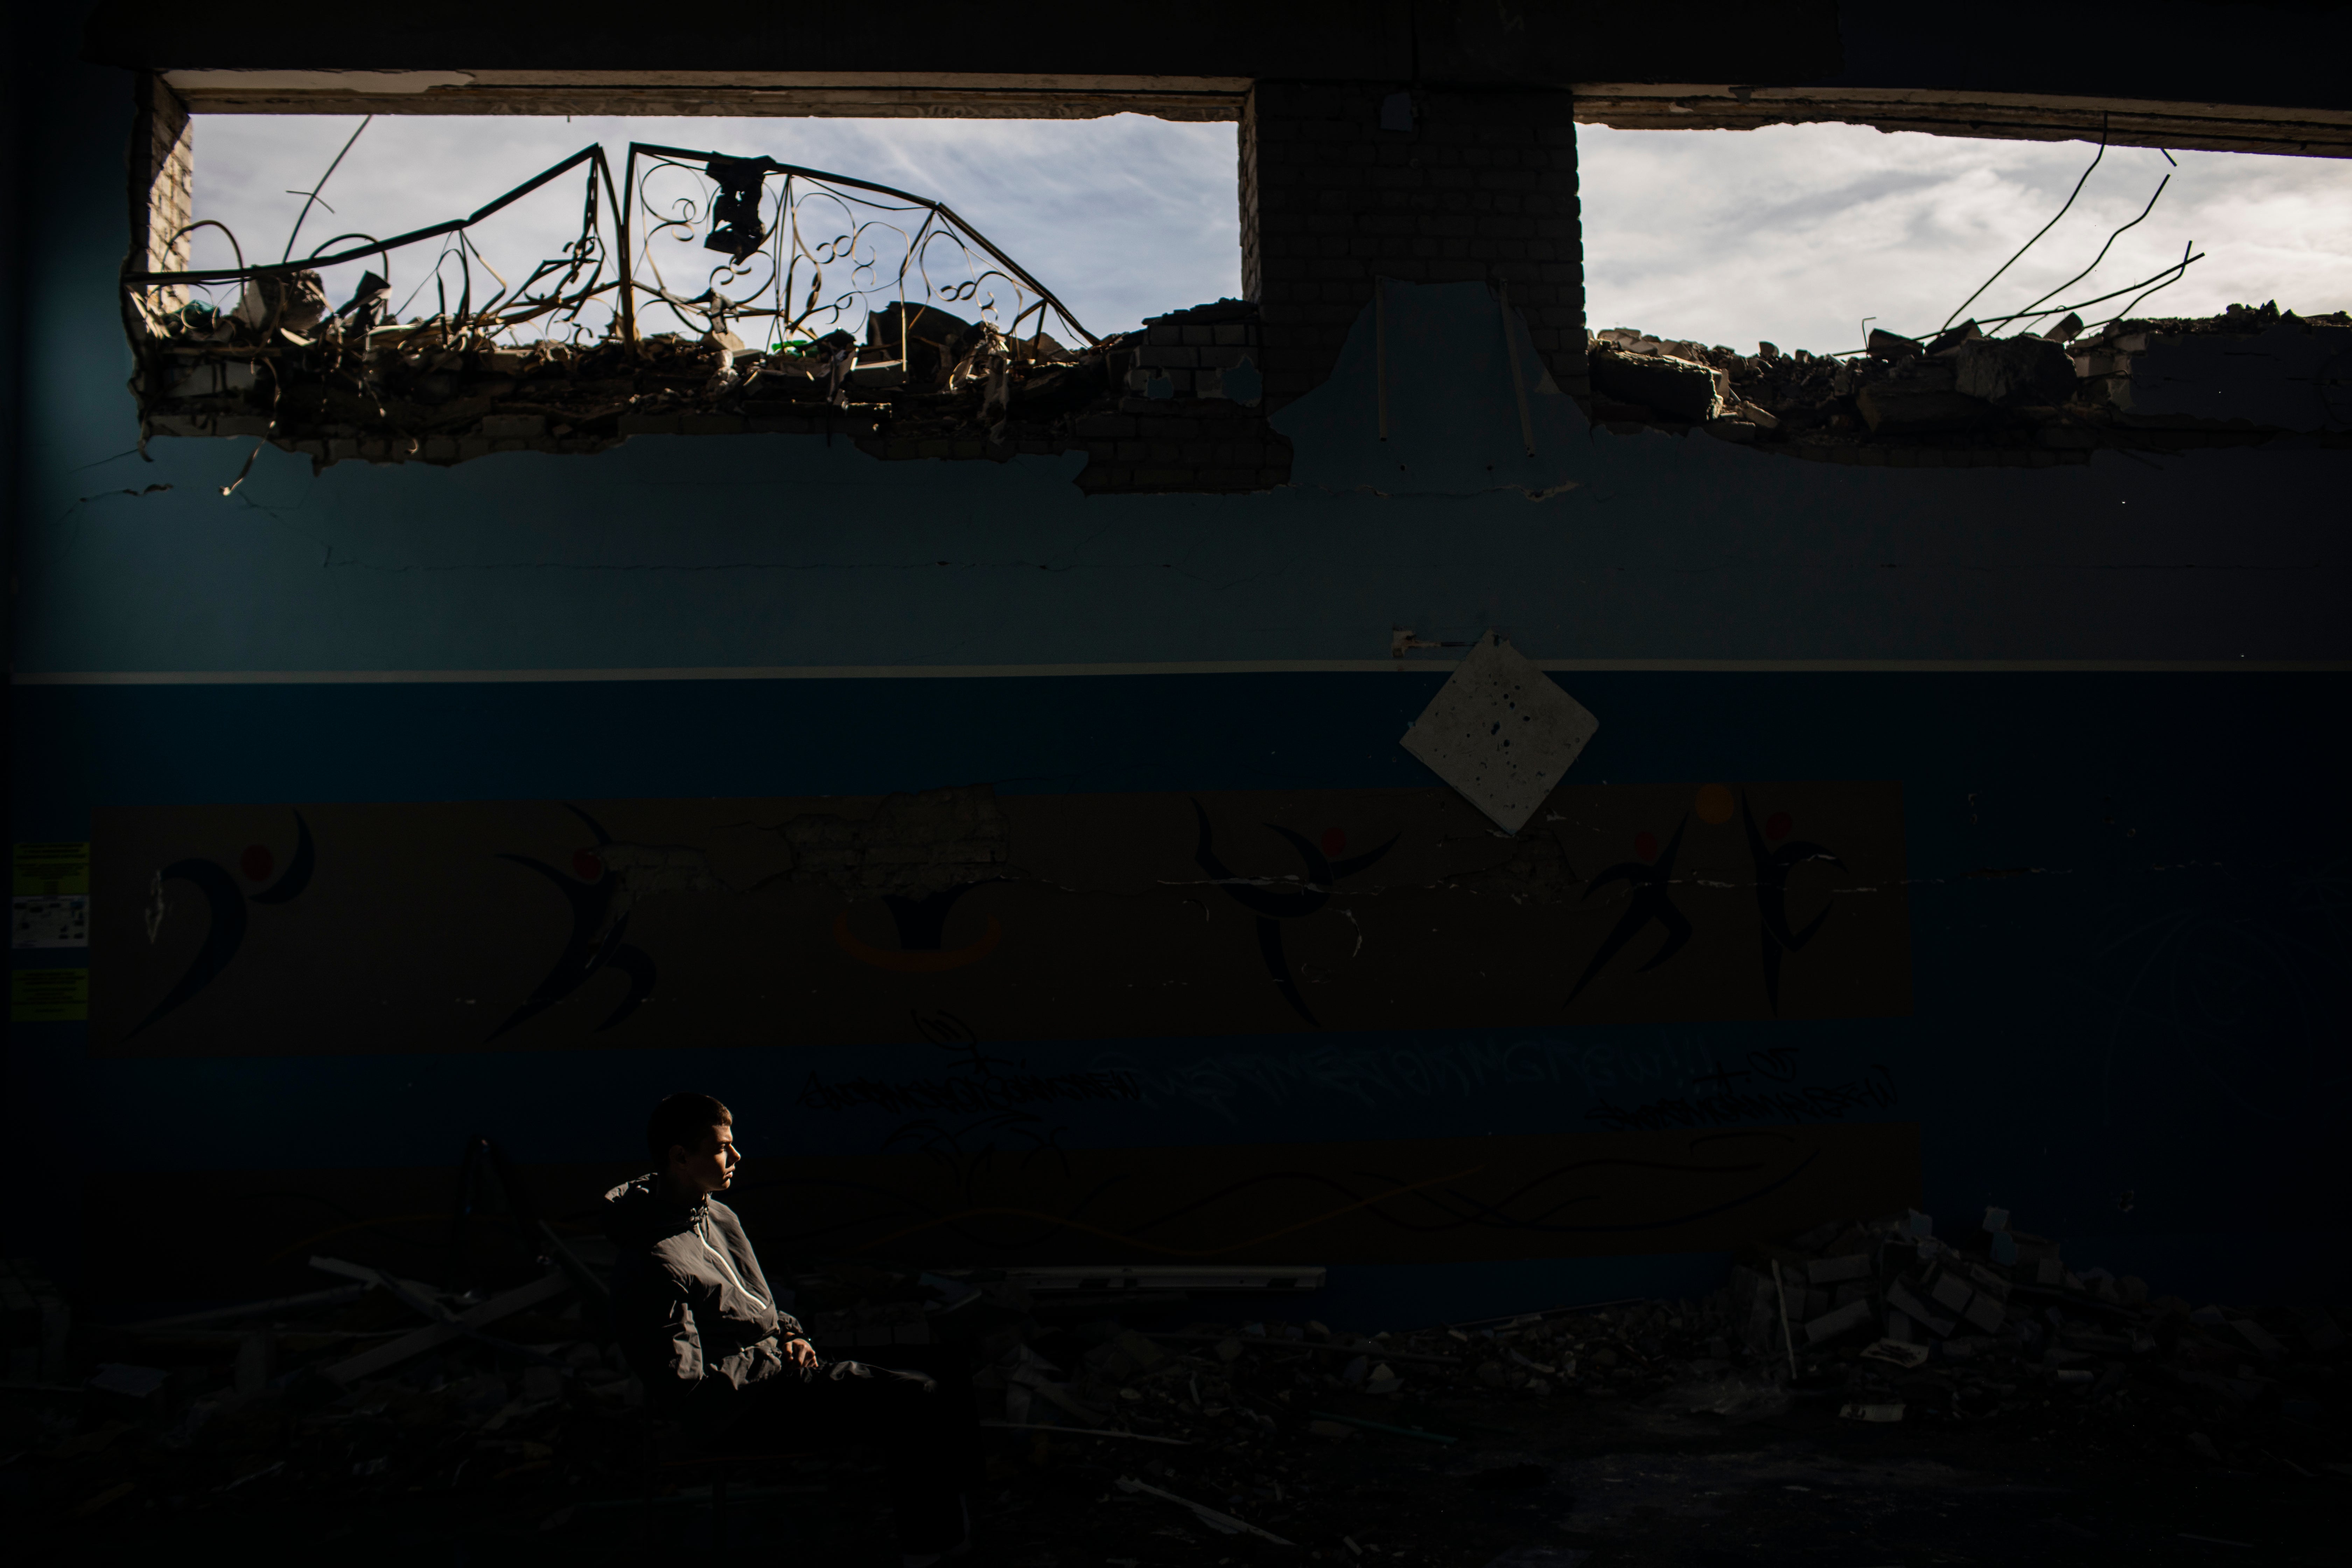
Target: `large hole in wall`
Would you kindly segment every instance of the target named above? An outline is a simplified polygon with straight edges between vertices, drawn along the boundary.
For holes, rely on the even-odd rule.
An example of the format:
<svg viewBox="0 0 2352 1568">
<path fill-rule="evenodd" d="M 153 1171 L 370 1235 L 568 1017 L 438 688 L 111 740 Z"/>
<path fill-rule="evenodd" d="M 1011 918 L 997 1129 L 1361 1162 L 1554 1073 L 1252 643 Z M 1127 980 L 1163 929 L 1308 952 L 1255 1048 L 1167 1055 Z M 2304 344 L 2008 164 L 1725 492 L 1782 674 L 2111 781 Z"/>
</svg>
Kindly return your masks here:
<svg viewBox="0 0 2352 1568">
<path fill-rule="evenodd" d="M 887 457 L 1002 457 L 1087 446 L 1086 422 L 1129 405 L 1192 411 L 1258 430 L 1255 313 L 1240 303 L 1234 126 L 1124 115 L 1081 121 L 277 116 L 204 115 L 191 124 L 187 210 L 170 269 L 188 276 L 132 289 L 143 413 L 150 435 L 259 435 L 319 460 L 454 462 L 516 447 L 589 453 L 636 434 L 825 431 Z M 1280 477 L 1261 461 L 1171 471 L 1152 489 L 1249 489 Z M 397 242 L 512 197 L 477 222 Z M 514 190 L 590 148 L 599 150 L 522 195 Z"/>
<path fill-rule="evenodd" d="M 1885 133 L 1864 126 L 1815 124 L 1739 131 L 1622 131 L 1580 125 L 1579 149 L 1595 418 L 1618 430 L 1705 427 L 1735 440 L 1829 460 L 1866 460 L 1895 448 L 1969 462 L 2086 460 L 2090 449 L 2256 443 L 2292 430 L 2338 440 L 2352 423 L 2352 164 L 2339 160 Z"/>
</svg>

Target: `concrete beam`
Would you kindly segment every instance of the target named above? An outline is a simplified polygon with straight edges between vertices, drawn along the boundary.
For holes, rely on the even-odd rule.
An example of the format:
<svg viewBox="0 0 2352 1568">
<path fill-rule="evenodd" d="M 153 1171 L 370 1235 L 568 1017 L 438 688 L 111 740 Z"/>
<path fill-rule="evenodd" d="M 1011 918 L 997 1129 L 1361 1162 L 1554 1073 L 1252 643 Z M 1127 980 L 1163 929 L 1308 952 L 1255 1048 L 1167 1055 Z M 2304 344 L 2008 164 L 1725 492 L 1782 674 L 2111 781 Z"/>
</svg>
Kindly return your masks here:
<svg viewBox="0 0 2352 1568">
<path fill-rule="evenodd" d="M 386 70 L 200 68 L 166 70 L 163 79 L 198 113 L 825 116 L 932 118 L 1082 119 L 1131 112 L 1180 121 L 1236 121 L 1248 78 L 1100 74 L 635 70 Z"/>
<path fill-rule="evenodd" d="M 2097 141 L 2103 130 L 2112 144 L 2329 157 L 2352 156 L 2352 110 L 2281 108 L 2211 102 L 2179 102 L 2100 96 L 2069 97 L 1937 89 L 1789 87 L 1646 82 L 1586 82 L 1574 85 L 1576 120 L 1622 129 L 1748 129 L 1774 124 L 1838 122 L 1969 138 Z"/>
</svg>

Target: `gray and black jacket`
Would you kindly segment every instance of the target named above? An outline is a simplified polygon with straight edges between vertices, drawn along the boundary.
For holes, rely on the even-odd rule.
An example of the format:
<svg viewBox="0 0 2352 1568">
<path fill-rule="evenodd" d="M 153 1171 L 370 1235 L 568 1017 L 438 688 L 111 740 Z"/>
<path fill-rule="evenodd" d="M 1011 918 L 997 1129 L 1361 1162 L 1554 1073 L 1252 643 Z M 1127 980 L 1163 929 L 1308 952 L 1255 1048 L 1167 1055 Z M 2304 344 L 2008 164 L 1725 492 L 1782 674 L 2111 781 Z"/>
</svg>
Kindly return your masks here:
<svg viewBox="0 0 2352 1568">
<path fill-rule="evenodd" d="M 620 1249 L 613 1278 L 614 1323 L 623 1352 L 656 1406 L 713 1404 L 783 1369 L 781 1342 L 803 1335 L 798 1321 L 780 1310 L 738 1217 L 727 1205 L 709 1199 L 683 1207 L 662 1196 L 657 1176 L 649 1173 L 606 1193 L 605 1232 Z"/>
</svg>

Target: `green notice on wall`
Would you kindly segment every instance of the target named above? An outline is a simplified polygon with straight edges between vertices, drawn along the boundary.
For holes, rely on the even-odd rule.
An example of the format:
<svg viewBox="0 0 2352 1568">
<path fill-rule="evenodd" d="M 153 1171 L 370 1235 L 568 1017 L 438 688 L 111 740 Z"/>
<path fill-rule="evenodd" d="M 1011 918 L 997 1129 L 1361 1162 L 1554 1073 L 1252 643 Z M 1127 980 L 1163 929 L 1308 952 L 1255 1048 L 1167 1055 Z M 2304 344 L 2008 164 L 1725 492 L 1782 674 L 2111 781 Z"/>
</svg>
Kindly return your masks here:
<svg viewBox="0 0 2352 1568">
<path fill-rule="evenodd" d="M 15 897 L 50 897 L 89 894 L 90 844 L 84 842 L 21 842 L 14 845 L 13 891 Z"/>
<path fill-rule="evenodd" d="M 12 972 L 11 1022 L 22 1023 L 85 1021 L 88 1017 L 89 972 L 86 968 L 19 969 Z"/>
</svg>

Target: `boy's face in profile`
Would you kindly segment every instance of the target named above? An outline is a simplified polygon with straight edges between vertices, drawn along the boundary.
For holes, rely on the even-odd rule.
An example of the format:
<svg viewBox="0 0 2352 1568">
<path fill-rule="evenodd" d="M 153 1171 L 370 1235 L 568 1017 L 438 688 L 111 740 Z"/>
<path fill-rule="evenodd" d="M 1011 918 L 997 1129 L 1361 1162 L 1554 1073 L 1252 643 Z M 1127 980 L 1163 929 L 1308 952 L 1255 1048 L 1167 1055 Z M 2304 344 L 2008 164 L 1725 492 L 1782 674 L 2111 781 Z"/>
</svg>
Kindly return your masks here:
<svg viewBox="0 0 2352 1568">
<path fill-rule="evenodd" d="M 682 1145 L 673 1145 L 670 1156 L 670 1173 L 680 1184 L 702 1195 L 728 1189 L 741 1157 L 734 1143 L 731 1125 L 723 1123 L 711 1126 L 698 1147 L 690 1152 Z"/>
</svg>

